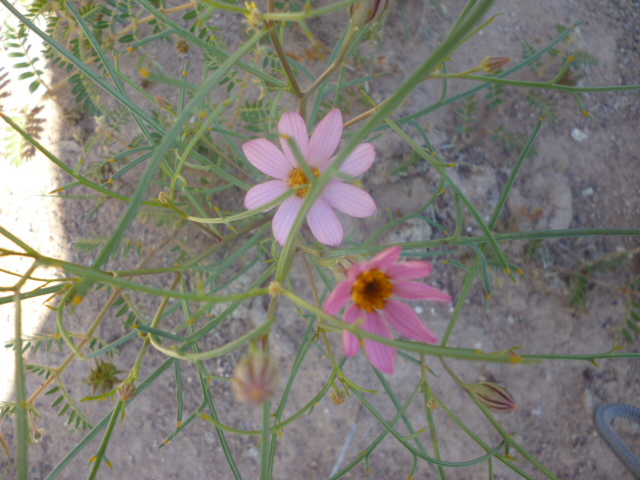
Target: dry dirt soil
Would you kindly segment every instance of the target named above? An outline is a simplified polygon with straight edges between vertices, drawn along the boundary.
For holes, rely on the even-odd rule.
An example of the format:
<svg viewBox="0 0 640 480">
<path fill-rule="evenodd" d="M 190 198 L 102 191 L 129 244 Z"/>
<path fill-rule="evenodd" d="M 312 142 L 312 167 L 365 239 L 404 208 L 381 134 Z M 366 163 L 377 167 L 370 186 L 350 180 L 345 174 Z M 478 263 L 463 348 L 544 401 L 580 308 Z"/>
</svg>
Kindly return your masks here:
<svg viewBox="0 0 640 480">
<path fill-rule="evenodd" d="M 626 315 L 626 281 L 639 273 L 638 238 L 597 236 L 539 242 L 517 241 L 503 244 L 508 256 L 526 273 L 514 283 L 496 270 L 491 272 L 495 291 L 487 303 L 481 281 L 473 287 L 449 345 L 495 351 L 522 345 L 521 352 L 559 354 L 606 352 L 619 343 L 627 351 L 640 351 L 640 340 L 624 344 L 620 331 Z M 584 105 L 593 118 L 584 117 L 574 97 L 558 92 L 541 92 L 542 99 L 555 105 L 555 119 L 546 119 L 536 142 L 537 155 L 526 160 L 497 229 L 503 231 L 606 227 L 623 228 L 640 227 L 640 95 L 637 91 L 583 95 Z M 640 404 L 640 361 L 618 359 L 601 361 L 599 367 L 585 361 L 559 360 L 532 365 L 450 364 L 467 383 L 488 379 L 509 387 L 520 407 L 501 421 L 508 431 L 560 479 L 632 479 L 598 436 L 591 421 L 596 408 L 609 402 Z M 600 63 L 573 73 L 579 86 L 640 84 L 640 5 L 639 1 L 499 0 L 491 11 L 505 13 L 450 59 L 448 72 L 467 70 L 487 56 L 510 56 L 514 65 L 522 59 L 524 40 L 538 50 L 557 37 L 556 23 L 569 26 L 581 21 L 566 49 L 587 51 Z M 233 479 L 212 425 L 197 419 L 165 448 L 159 448 L 176 427 L 175 375 L 169 370 L 127 407 L 127 421 L 117 425 L 108 453 L 114 469 L 102 468 L 100 479 Z M 464 118 L 453 105 L 419 119 L 443 158 L 458 165 L 448 171 L 485 218 L 490 216 L 518 155 L 493 138 L 497 131 L 526 139 L 542 113 L 529 103 L 527 90 L 506 88 L 500 108 L 492 113 L 484 91 L 475 96 L 478 120 L 470 134 L 462 130 Z M 328 479 L 344 448 L 346 465 L 384 429 L 353 397 L 337 407 L 326 397 L 308 414 L 286 429 L 278 447 L 274 479 Z M 81 253 L 73 246 L 82 238 L 109 234 L 122 212 L 122 205 L 107 203 L 90 219 L 97 200 L 37 198 L 69 180 L 60 175 L 34 190 L 5 186 L 0 210 L 1 223 L 21 232 L 23 239 L 51 252 L 60 246 L 63 258 L 89 265 L 95 253 Z M 383 101 L 443 38 L 450 23 L 427 1 L 396 1 L 375 48 L 361 51 L 374 59 L 374 71 L 387 73 L 368 85 L 370 96 Z M 373 140 L 379 153 L 375 167 L 362 178 L 381 210 L 374 218 L 355 225 L 363 239 L 385 223 L 386 210 L 410 212 L 420 207 L 438 187 L 436 172 L 412 158 L 410 151 L 396 136 L 386 133 Z M 43 479 L 86 433 L 69 429 L 47 397 L 40 397 L 38 427 L 47 430 L 42 441 L 30 448 L 31 479 Z M 491 446 L 501 440 L 435 358 L 429 360 L 435 393 Z M 96 124 L 92 119 L 59 114 L 50 147 L 73 165 Z M 412 456 L 389 435 L 370 458 L 369 479 L 404 479 L 411 473 Z M 470 460 L 485 453 L 438 408 L 433 412 L 443 460 Z M 306 327 L 283 301 L 272 341 L 281 370 L 288 371 Z M 312 351 L 304 363 L 284 417 L 299 409 L 322 387 L 331 367 L 319 351 Z M 239 429 L 259 429 L 260 415 L 256 409 L 236 403 L 228 385 L 214 382 L 211 391 L 224 421 Z M 223 328 L 208 337 L 205 349 L 237 337 L 265 317 L 265 302 L 258 300 L 242 305 Z M 258 478 L 259 447 L 254 437 L 227 435 L 243 478 Z M 399 358 L 396 374 L 387 378 L 402 403 L 420 378 L 416 367 Z M 425 82 L 397 112 L 400 117 L 427 107 L 440 97 L 439 82 Z M 80 329 L 93 319 L 108 297 L 103 290 L 90 294 L 69 321 L 70 329 Z M 101 438 L 101 434 L 65 468 L 59 479 L 85 479 Z M 332 47 L 346 23 L 344 14 L 308 22 L 319 40 Z M 202 393 L 196 369 L 184 363 L 184 418 L 201 403 Z M 407 222 L 380 242 L 424 240 L 442 235 L 423 224 Z M 458 269 L 437 261 L 431 283 L 457 296 L 463 277 Z M 380 389 L 380 383 L 362 354 L 344 368 L 352 380 L 367 388 Z M 441 337 L 451 312 L 450 306 L 417 303 L 423 319 Z M 63 375 L 68 389 L 78 399 L 92 393 L 84 380 L 91 365 L 76 364 Z M 448 192 L 437 200 L 436 219 L 452 231 L 455 227 L 454 198 Z M 572 274 L 588 271 L 586 301 L 577 307 L 570 304 Z M 195 251 L 210 245 L 212 241 L 192 227 L 180 231 L 175 239 Z M 19 209 L 31 205 L 62 224 L 64 231 L 50 238 L 41 221 Z M 446 470 L 449 479 L 487 479 L 487 464 Z M 150 246 L 162 237 L 150 223 L 137 222 L 130 238 Z M 550 60 L 536 72 L 521 70 L 515 78 L 543 81 L 552 79 L 560 66 Z M 206 363 L 212 374 L 229 375 L 243 351 Z M 139 340 L 126 344 L 113 362 L 128 371 L 140 348 Z M 111 342 L 123 335 L 121 320 L 111 314 L 99 334 Z M 81 404 L 91 421 L 96 425 L 112 407 L 107 402 Z M 615 423 L 635 451 L 640 453 L 640 432 L 636 424 Z M 384 395 L 366 394 L 387 420 L 397 411 Z M 215 16 L 223 34 L 234 40 L 243 36 L 243 26 Z M 57 366 L 65 356 L 54 349 L 50 355 L 30 354 L 27 361 Z M 408 410 L 415 428 L 426 427 L 423 403 L 418 402 Z M 158 367 L 166 358 L 152 349 L 144 362 L 143 377 Z M 291 53 L 303 58 L 306 39 L 291 29 Z M 47 160 L 35 158 L 6 177 L 27 176 Z M 180 72 L 183 61 L 168 44 L 164 58 L 175 56 L 175 63 L 163 63 L 170 73 Z M 618 263 L 614 269 L 591 273 L 590 266 L 606 257 Z M 495 479 L 517 479 L 517 475 L 496 461 L 493 474 Z M 166 248 L 151 263 L 158 266 L 170 264 L 176 256 Z M 14 442 L 12 421 L 5 421 L 0 430 L 13 450 Z M 413 479 L 438 478 L 431 468 L 421 463 Z M 291 277 L 303 292 L 308 284 L 298 264 Z M 453 18 L 466 2 L 455 0 L 442 2 Z M 365 464 L 360 464 L 343 478 L 365 479 Z M 482 234 L 476 224 L 467 218 L 463 227 L 469 236 Z M 129 268 L 136 261 L 122 258 L 108 265 L 113 269 Z M 158 306 L 152 299 L 139 298 L 148 317 Z M 465 90 L 471 83 L 450 81 L 450 95 Z M 545 477 L 525 461 L 520 467 L 534 479 Z M 233 284 L 240 292 L 251 280 L 254 269 Z M 15 471 L 0 454 L 0 469 L 11 479 Z M 136 184 L 129 179 L 113 188 L 129 194 Z M 63 93 L 57 100 L 62 112 L 73 112 Z M 148 283 L 168 287 L 172 277 L 152 278 Z M 11 307 L 2 306 L 3 322 L 11 324 Z M 150 94 L 164 94 L 162 85 L 150 85 Z M 31 393 L 41 384 L 36 376 L 28 382 Z M 48 317 L 42 331 L 54 329 L 54 317 Z M 197 71 L 200 57 L 193 51 L 192 68 Z M 456 260 L 470 264 L 463 250 Z M 430 446 L 429 433 L 422 434 L 423 441 Z M 356 102 L 350 116 L 363 108 Z M 353 64 L 364 74 L 364 62 Z M 2 171 L 12 169 L 3 160 Z"/>
</svg>

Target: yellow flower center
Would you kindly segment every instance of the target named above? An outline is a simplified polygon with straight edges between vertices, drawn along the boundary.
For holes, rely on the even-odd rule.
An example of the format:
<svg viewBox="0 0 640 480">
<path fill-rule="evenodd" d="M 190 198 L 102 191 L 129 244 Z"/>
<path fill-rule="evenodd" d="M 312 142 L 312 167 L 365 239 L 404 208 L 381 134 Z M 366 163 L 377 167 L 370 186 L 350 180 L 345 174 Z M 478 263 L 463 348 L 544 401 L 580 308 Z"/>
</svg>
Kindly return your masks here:
<svg viewBox="0 0 640 480">
<path fill-rule="evenodd" d="M 382 310 L 384 307 L 387 299 L 391 297 L 393 292 L 393 285 L 385 273 L 377 270 L 372 270 L 361 273 L 353 285 L 352 297 L 355 303 L 367 312 L 371 312 L 375 309 Z"/>
<path fill-rule="evenodd" d="M 304 198 L 308 192 L 310 187 L 309 185 L 310 183 L 307 177 L 301 168 L 296 168 L 292 173 L 288 180 L 289 185 L 297 190 L 296 195 L 299 197 Z M 311 170 L 316 177 L 318 177 L 320 173 L 319 170 L 311 168 Z M 305 187 L 300 187 L 303 185 L 308 185 Z"/>
</svg>

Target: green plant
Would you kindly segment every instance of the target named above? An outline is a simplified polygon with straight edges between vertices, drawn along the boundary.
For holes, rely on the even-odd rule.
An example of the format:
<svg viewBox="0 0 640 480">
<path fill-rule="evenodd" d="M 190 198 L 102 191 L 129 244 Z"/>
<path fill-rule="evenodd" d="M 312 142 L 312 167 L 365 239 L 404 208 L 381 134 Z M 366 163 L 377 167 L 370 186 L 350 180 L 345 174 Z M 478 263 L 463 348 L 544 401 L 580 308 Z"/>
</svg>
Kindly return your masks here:
<svg viewBox="0 0 640 480">
<path fill-rule="evenodd" d="M 282 432 L 294 430 L 325 397 L 336 403 L 356 402 L 376 420 L 379 432 L 344 466 L 338 465 L 330 478 L 341 478 L 364 465 L 365 472 L 385 436 L 394 437 L 411 460 L 402 471 L 410 476 L 432 467 L 442 479 L 450 470 L 486 464 L 491 477 L 496 466 L 530 479 L 529 467 L 552 479 L 557 477 L 487 407 L 488 396 L 458 378 L 446 360 L 509 365 L 559 359 L 594 362 L 601 359 L 639 359 L 639 353 L 618 350 L 581 354 L 532 353 L 511 343 L 494 352 L 449 345 L 478 278 L 489 303 L 496 285 L 524 276 L 520 259 L 505 246 L 510 242 L 600 235 L 638 237 L 639 228 L 575 229 L 495 232 L 510 194 L 546 123 L 553 123 L 559 111 L 549 92 L 574 95 L 583 113 L 582 93 L 639 90 L 640 85 L 585 87 L 567 84 L 569 67 L 594 65 L 593 56 L 565 47 L 573 29 L 560 29 L 555 40 L 539 50 L 524 41 L 524 59 L 503 71 L 493 71 L 484 60 L 462 73 L 449 71 L 457 50 L 499 17 L 486 19 L 492 0 L 469 1 L 440 43 L 435 42 L 415 70 L 381 99 L 366 88 L 380 75 L 375 51 L 385 41 L 384 6 L 376 0 L 376 23 L 348 23 L 345 12 L 357 2 L 348 0 L 317 6 L 314 2 L 248 3 L 208 0 L 171 6 L 162 1 L 35 1 L 25 14 L 5 0 L 0 1 L 22 24 L 9 36 L 11 47 L 25 56 L 28 31 L 45 39 L 44 56 L 67 76 L 60 86 L 44 86 L 32 56 L 19 68 L 30 69 L 22 79 L 53 92 L 68 86 L 82 115 L 92 116 L 96 126 L 83 140 L 80 162 L 58 157 L 39 141 L 38 111 L 27 124 L 2 112 L 0 116 L 32 149 L 45 155 L 70 178 L 55 193 L 68 199 L 94 202 L 88 221 L 99 219 L 106 205 L 115 203 L 125 208 L 110 234 L 79 239 L 74 248 L 91 259 L 85 264 L 46 256 L 3 226 L 0 234 L 15 247 L 1 249 L 1 255 L 27 257 L 32 263 L 26 272 L 11 272 L 16 282 L 3 288 L 0 303 L 15 305 L 15 337 L 12 344 L 17 366 L 15 401 L 0 404 L 0 417 L 14 416 L 17 477 L 28 478 L 28 447 L 38 435 L 36 400 L 46 394 L 71 427 L 87 433 L 47 476 L 55 479 L 81 451 L 94 449 L 87 478 L 97 478 L 119 424 L 127 421 L 126 411 L 167 369 L 175 372 L 176 425 L 163 444 L 179 439 L 198 421 L 214 432 L 233 477 L 242 478 L 234 437 L 251 437 L 259 441 L 259 477 L 274 478 Z M 494 138 L 511 155 L 509 172 L 488 216 L 449 173 L 458 166 L 444 158 L 419 120 L 448 106 L 457 110 L 460 145 L 473 144 L 488 124 L 484 112 L 496 119 Z M 365 236 L 352 226 L 345 228 L 331 216 L 332 207 L 357 218 L 371 216 L 365 181 L 355 179 L 371 166 L 375 137 L 392 134 L 410 154 L 399 166 L 379 157 L 377 166 L 402 177 L 419 165 L 437 180 L 413 211 L 387 212 L 383 226 Z M 436 271 L 454 266 L 459 274 L 447 289 L 456 299 L 442 339 L 419 335 L 393 316 L 390 296 L 447 301 L 449 294 L 412 280 L 432 273 L 425 259 L 439 260 Z M 405 383 L 406 397 L 377 368 L 363 386 L 349 360 L 361 343 L 374 364 L 377 354 L 395 352 L 414 370 Z M 433 388 L 440 381 L 431 365 L 440 364 L 471 399 L 468 406 L 490 424 L 499 437 L 475 433 Z M 89 379 L 95 390 L 80 400 L 61 378 L 71 363 L 112 356 L 127 347 L 138 352 L 118 378 L 112 361 L 100 360 Z M 440 408 L 483 453 L 465 461 L 453 461 L 440 445 L 434 409 Z M 55 330 L 28 337 L 22 334 L 21 301 L 41 296 L 56 315 Z M 525 137 L 507 130 L 501 116 L 514 89 L 524 92 L 536 117 Z M 229 413 L 236 405 L 213 390 L 234 382 L 242 398 L 261 404 L 259 427 L 237 426 Z M 342 13 L 345 27 L 326 60 L 315 30 L 315 19 Z M 280 366 L 284 389 L 277 389 L 278 328 L 303 332 Z M 86 298 L 106 295 L 101 310 L 74 332 L 68 325 Z M 401 242 L 387 240 L 393 229 L 412 223 L 435 230 L 433 237 Z M 24 363 L 25 350 L 51 352 L 56 345 L 67 357 L 55 366 Z M 441 87 L 441 98 L 422 109 L 408 102 L 425 82 Z M 629 310 L 624 337 L 638 331 L 637 279 L 628 282 Z M 94 422 L 81 402 L 111 401 L 106 417 Z M 577 300 L 583 300 L 594 265 L 575 274 Z M 201 390 L 195 402 L 185 384 L 185 368 L 193 368 Z M 338 296 L 355 300 L 342 318 L 326 305 Z M 243 33 L 235 43 L 224 28 L 208 24 L 217 15 Z M 509 399 L 510 412 L 519 393 L 492 382 L 480 382 Z M 311 388 L 301 384 L 310 363 L 325 376 Z M 410 262 L 383 262 L 384 255 L 401 254 L 388 243 L 399 243 Z M 212 367 L 219 358 L 241 366 L 235 376 Z M 150 348 L 164 360 L 143 379 L 142 367 L 148 365 Z M 449 85 L 460 80 L 476 82 L 472 87 L 450 96 Z M 41 376 L 42 386 L 27 393 L 25 373 Z M 138 237 L 135 230 L 145 223 L 154 225 L 154 239 Z M 295 34 L 309 40 L 311 47 L 293 53 Z M 98 336 L 99 328 L 116 326 L 117 334 L 105 341 Z M 395 329 L 416 342 L 393 338 L 386 324 L 395 320 Z M 156 52 L 158 45 L 171 47 L 172 64 Z M 338 331 L 346 338 L 344 356 L 335 346 Z M 60 278 L 38 276 L 52 267 L 64 275 Z M 382 396 L 393 408 L 392 416 L 376 403 Z M 528 72 L 527 80 L 513 80 L 515 72 Z M 122 259 L 139 262 L 135 267 L 119 265 Z M 150 93 L 154 85 L 162 86 L 162 95 Z M 25 287 L 29 279 L 40 283 L 38 288 Z M 301 389 L 305 402 L 292 400 Z M 90 442 L 104 431 L 99 446 Z M 314 236 L 304 231 L 306 219 Z M 549 70 L 551 80 L 539 80 Z"/>
</svg>

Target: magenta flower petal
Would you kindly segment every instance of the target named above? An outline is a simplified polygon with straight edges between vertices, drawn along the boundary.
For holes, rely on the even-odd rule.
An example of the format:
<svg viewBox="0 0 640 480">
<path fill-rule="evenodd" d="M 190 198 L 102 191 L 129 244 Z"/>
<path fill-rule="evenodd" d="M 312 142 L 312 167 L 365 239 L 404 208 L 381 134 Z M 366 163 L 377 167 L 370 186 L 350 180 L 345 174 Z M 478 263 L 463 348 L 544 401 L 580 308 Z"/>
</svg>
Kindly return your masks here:
<svg viewBox="0 0 640 480">
<path fill-rule="evenodd" d="M 409 299 L 416 299 L 441 302 L 449 303 L 452 299 L 450 295 L 430 285 L 419 282 L 402 280 L 394 282 L 393 293 L 399 297 Z"/>
<path fill-rule="evenodd" d="M 355 177 L 361 175 L 370 168 L 375 158 L 375 149 L 373 145 L 369 143 L 365 143 L 357 146 L 352 153 L 348 155 L 346 159 L 339 169 L 342 172 Z"/>
<path fill-rule="evenodd" d="M 431 273 L 433 268 L 431 263 L 426 261 L 408 261 L 406 262 L 399 262 L 389 267 L 385 272 L 388 276 L 395 280 L 411 280 L 417 278 L 428 277 Z"/>
<path fill-rule="evenodd" d="M 395 363 L 396 349 L 387 345 L 376 342 L 365 338 L 364 341 L 365 351 L 371 363 L 382 372 L 392 374 L 395 368 Z M 389 327 L 380 314 L 375 310 L 369 313 L 365 312 L 365 321 L 361 328 L 371 333 L 387 338 L 392 338 L 392 333 Z"/>
<path fill-rule="evenodd" d="M 255 139 L 243 144 L 242 148 L 247 158 L 252 165 L 267 175 L 282 180 L 288 179 L 293 170 L 283 154 L 274 144 L 265 139 Z"/>
<path fill-rule="evenodd" d="M 249 211 L 260 207 L 275 200 L 288 191 L 289 187 L 287 182 L 280 180 L 272 180 L 254 186 L 247 192 L 244 203 L 245 206 Z"/>
<path fill-rule="evenodd" d="M 318 198 L 313 205 L 308 213 L 307 220 L 312 233 L 318 241 L 326 245 L 334 246 L 341 243 L 343 236 L 343 231 L 342 226 L 334 211 L 331 208 L 328 203 L 321 198 Z"/>
<path fill-rule="evenodd" d="M 384 316 L 391 326 L 401 334 L 411 339 L 433 344 L 438 342 L 436 335 L 422 323 L 418 316 L 412 308 L 401 302 L 394 300 L 389 300 L 385 305 L 384 312 Z"/>
<path fill-rule="evenodd" d="M 323 170 L 328 166 L 330 158 L 336 150 L 342 137 L 343 125 L 342 116 L 339 109 L 333 109 L 318 123 L 312 135 L 309 145 L 308 163 L 311 167 Z"/>
<path fill-rule="evenodd" d="M 324 311 L 330 315 L 334 315 L 342 309 L 348 302 L 351 298 L 353 287 L 353 282 L 346 280 L 339 283 L 335 289 L 330 293 L 326 299 L 324 306 Z"/>
<path fill-rule="evenodd" d="M 350 216 L 357 217 L 367 217 L 373 215 L 376 209 L 375 203 L 369 194 L 363 190 L 353 185 L 337 180 L 331 180 L 327 185 L 322 193 L 322 198 L 332 207 Z"/>
<path fill-rule="evenodd" d="M 343 330 L 343 349 L 346 356 L 352 356 L 358 353 L 360 349 L 360 340 L 356 335 L 346 330 Z M 358 318 L 362 318 L 364 313 L 360 308 L 355 305 L 351 305 L 345 312 L 345 321 L 349 323 L 354 324 Z"/>
<path fill-rule="evenodd" d="M 371 270 L 377 270 L 386 271 L 386 269 L 392 266 L 398 259 L 401 253 L 402 248 L 398 246 L 394 246 L 387 249 L 379 253 L 369 262 L 368 269 Z"/>
<path fill-rule="evenodd" d="M 298 162 L 289 145 L 289 141 L 283 135 L 294 141 L 304 157 L 307 159 L 309 147 L 309 136 L 306 124 L 304 120 L 298 113 L 292 112 L 287 112 L 282 115 L 278 126 L 278 130 L 280 137 L 280 142 L 285 156 L 290 165 L 294 168 L 298 168 Z"/>
<path fill-rule="evenodd" d="M 279 208 L 274 217 L 272 223 L 273 232 L 276 239 L 281 245 L 285 244 L 292 226 L 299 211 L 303 203 L 303 199 L 295 195 L 286 199 Z"/>
</svg>

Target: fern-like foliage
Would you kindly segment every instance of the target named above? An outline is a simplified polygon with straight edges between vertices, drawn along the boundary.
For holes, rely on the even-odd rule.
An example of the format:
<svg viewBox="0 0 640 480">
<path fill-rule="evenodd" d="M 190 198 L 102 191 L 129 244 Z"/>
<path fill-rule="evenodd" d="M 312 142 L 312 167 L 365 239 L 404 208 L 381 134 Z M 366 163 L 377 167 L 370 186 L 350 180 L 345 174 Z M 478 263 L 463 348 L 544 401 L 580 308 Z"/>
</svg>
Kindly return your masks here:
<svg viewBox="0 0 640 480">
<path fill-rule="evenodd" d="M 23 162 L 34 157 L 37 152 L 37 150 L 29 140 L 16 131 L 10 130 L 4 140 L 4 154 L 9 159 L 11 164 L 17 167 L 23 164 Z M 24 109 L 16 115 L 12 116 L 12 120 L 35 139 L 39 139 L 43 130 L 44 119 L 39 116 L 43 109 L 43 106 L 37 106 L 30 109 Z"/>
<path fill-rule="evenodd" d="M 493 140 L 497 142 L 508 152 L 515 152 L 519 154 L 526 144 L 528 138 L 513 132 L 507 132 L 503 124 L 501 124 L 492 135 Z M 529 151 L 529 157 L 533 157 L 538 155 L 537 147 L 534 144 Z"/>
<path fill-rule="evenodd" d="M 259 133 L 266 131 L 270 111 L 270 107 L 261 100 L 258 100 L 254 102 L 247 101 L 241 110 L 241 119 L 245 124 L 245 128 L 249 131 Z"/>
<path fill-rule="evenodd" d="M 557 103 L 545 93 L 539 90 L 535 90 L 531 89 L 528 93 L 526 98 L 530 106 L 536 109 L 541 116 L 545 115 L 546 120 L 550 121 L 554 126 L 558 121 L 558 110 Z"/>
<path fill-rule="evenodd" d="M 10 80 L 6 78 L 8 76 L 8 72 L 4 72 L 4 67 L 0 67 L 0 100 L 4 98 L 8 98 L 11 94 L 10 90 L 6 88 L 9 84 Z M 0 111 L 3 111 L 2 105 L 0 102 Z"/>
<path fill-rule="evenodd" d="M 105 244 L 109 239 L 105 237 L 95 236 L 94 237 L 81 239 L 74 244 L 77 250 L 88 253 L 93 251 Z M 126 258 L 128 256 L 134 251 L 138 257 L 143 256 L 143 251 L 144 243 L 140 241 L 124 240 L 120 247 L 122 256 Z"/>
<path fill-rule="evenodd" d="M 522 47 L 522 53 L 523 61 L 530 57 L 536 54 L 537 50 L 527 41 L 523 41 L 521 45 Z M 535 73 L 541 68 L 543 64 L 541 60 L 537 58 L 530 66 L 531 70 Z"/>
<path fill-rule="evenodd" d="M 462 101 L 461 106 L 456 108 L 456 111 L 460 119 L 459 124 L 456 128 L 456 132 L 462 136 L 465 136 L 471 133 L 478 121 L 478 104 L 474 94 L 467 97 Z"/>
<path fill-rule="evenodd" d="M 70 425 L 76 429 L 81 429 L 82 431 L 93 428 L 93 425 L 88 417 L 82 411 L 66 389 L 59 377 L 58 380 L 58 385 L 46 392 L 45 395 L 51 395 L 56 397 L 54 401 L 52 402 L 51 407 L 60 409 L 57 416 L 67 415 L 68 417 L 67 424 Z"/>
<path fill-rule="evenodd" d="M 5 47 L 9 50 L 8 58 L 15 58 L 21 60 L 12 66 L 14 70 L 25 70 L 18 76 L 18 80 L 29 80 L 29 92 L 33 94 L 38 90 L 41 85 L 44 85 L 43 78 L 43 71 L 37 67 L 40 61 L 39 57 L 34 56 L 31 51 L 31 46 L 28 42 L 29 30 L 22 23 L 17 29 L 5 23 L 4 34 L 9 41 L 4 42 Z"/>
</svg>

